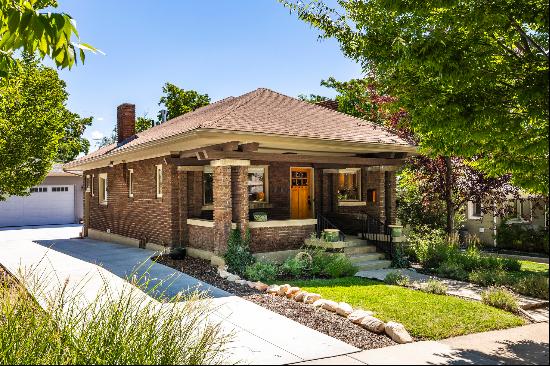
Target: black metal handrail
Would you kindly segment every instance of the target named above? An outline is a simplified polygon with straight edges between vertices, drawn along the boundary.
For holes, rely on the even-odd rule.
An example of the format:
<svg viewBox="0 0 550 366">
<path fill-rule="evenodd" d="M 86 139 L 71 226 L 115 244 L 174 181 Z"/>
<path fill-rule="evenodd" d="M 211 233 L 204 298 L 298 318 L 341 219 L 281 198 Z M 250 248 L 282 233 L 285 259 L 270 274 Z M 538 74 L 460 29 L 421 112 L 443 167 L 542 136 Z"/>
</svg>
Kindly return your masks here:
<svg viewBox="0 0 550 366">
<path fill-rule="evenodd" d="M 393 242 L 392 230 L 387 223 L 382 222 L 381 220 L 368 214 L 361 214 L 356 218 L 361 221 L 361 232 L 360 232 L 362 239 L 367 239 L 374 242 L 378 250 L 379 250 L 387 254 L 391 259 L 394 253 Z M 379 240 L 378 234 L 386 236 L 389 240 Z M 368 238 L 368 234 L 375 234 L 374 239 Z"/>
<path fill-rule="evenodd" d="M 321 238 L 323 233 L 325 229 L 335 229 L 339 230 L 339 240 L 341 241 L 345 241 L 345 235 L 342 230 L 341 230 L 324 216 L 319 213 L 317 213 L 317 217 L 316 232 L 317 238 Z"/>
</svg>

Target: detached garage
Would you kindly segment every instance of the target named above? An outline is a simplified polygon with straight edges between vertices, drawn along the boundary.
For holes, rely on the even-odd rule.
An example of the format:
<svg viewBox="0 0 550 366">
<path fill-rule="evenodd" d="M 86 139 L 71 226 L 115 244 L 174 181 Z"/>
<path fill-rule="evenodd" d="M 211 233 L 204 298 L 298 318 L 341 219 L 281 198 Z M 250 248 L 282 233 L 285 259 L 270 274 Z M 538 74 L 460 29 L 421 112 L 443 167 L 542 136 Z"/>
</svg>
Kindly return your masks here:
<svg viewBox="0 0 550 366">
<path fill-rule="evenodd" d="M 42 184 L 31 188 L 29 196 L 20 197 L 18 196 L 13 196 L 4 201 L 0 201 L 0 227 L 13 226 L 62 224 L 79 223 L 83 214 L 82 177 L 76 174 L 64 172 L 59 164 L 56 164 Z"/>
</svg>

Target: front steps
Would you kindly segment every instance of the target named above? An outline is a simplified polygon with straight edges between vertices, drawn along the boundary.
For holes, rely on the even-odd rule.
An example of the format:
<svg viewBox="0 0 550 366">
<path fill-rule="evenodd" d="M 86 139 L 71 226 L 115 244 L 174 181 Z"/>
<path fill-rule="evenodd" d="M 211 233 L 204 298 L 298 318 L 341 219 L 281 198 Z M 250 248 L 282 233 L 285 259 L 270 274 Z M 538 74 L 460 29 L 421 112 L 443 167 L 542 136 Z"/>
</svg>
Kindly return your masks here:
<svg viewBox="0 0 550 366">
<path fill-rule="evenodd" d="M 368 244 L 368 241 L 358 237 L 346 236 L 345 241 L 331 242 L 320 242 L 317 240 L 306 239 L 305 244 L 308 246 L 322 248 L 328 251 L 334 251 L 343 252 L 351 261 L 355 265 L 359 271 L 364 271 L 389 268 L 391 265 L 391 261 L 385 259 L 385 254 L 377 252 L 376 246 Z"/>
</svg>

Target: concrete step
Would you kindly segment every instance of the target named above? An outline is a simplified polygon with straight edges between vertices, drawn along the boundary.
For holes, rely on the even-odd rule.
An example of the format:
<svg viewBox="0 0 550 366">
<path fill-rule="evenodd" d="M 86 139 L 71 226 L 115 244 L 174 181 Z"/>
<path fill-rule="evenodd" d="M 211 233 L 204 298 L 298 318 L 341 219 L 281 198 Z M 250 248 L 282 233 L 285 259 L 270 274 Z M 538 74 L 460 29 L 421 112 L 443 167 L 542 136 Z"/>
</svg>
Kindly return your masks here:
<svg viewBox="0 0 550 366">
<path fill-rule="evenodd" d="M 351 236 L 349 241 L 346 237 L 346 241 L 328 242 L 321 242 L 317 240 L 305 239 L 305 245 L 310 246 L 327 249 L 343 249 L 348 248 L 365 246 L 367 245 L 367 241 L 352 237 Z"/>
<path fill-rule="evenodd" d="M 356 246 L 343 248 L 343 250 L 346 255 L 350 255 L 372 253 L 376 253 L 377 249 L 376 246 L 372 245 L 362 245 L 360 246 Z"/>
<path fill-rule="evenodd" d="M 368 261 L 356 263 L 353 264 L 357 267 L 358 271 L 364 271 L 389 268 L 391 265 L 391 261 L 387 260 L 372 260 Z"/>
<path fill-rule="evenodd" d="M 353 263 L 360 263 L 370 261 L 380 260 L 385 259 L 385 255 L 382 253 L 370 253 L 366 254 L 362 254 L 348 255 L 348 257 L 351 261 Z"/>
</svg>

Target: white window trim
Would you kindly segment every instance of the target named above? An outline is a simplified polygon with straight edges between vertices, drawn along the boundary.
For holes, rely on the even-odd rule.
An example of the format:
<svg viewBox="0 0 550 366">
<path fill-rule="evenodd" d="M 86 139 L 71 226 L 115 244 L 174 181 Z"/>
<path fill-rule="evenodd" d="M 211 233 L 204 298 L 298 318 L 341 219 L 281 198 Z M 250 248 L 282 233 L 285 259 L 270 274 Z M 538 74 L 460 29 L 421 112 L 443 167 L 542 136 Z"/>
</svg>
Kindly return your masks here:
<svg viewBox="0 0 550 366">
<path fill-rule="evenodd" d="M 91 190 L 91 196 L 93 197 L 95 196 L 94 191 L 94 184 L 95 176 L 93 173 L 91 176 L 91 184 L 90 182 L 91 186 L 90 188 Z"/>
<path fill-rule="evenodd" d="M 134 197 L 133 192 L 133 173 L 134 173 L 133 169 L 128 169 L 128 196 L 129 198 L 133 198 Z"/>
<path fill-rule="evenodd" d="M 468 201 L 468 219 L 481 219 L 484 217 L 481 215 L 479 216 L 474 214 L 475 207 L 475 203 L 472 201 Z M 481 202 L 481 206 L 483 209 L 483 205 Z"/>
<path fill-rule="evenodd" d="M 91 185 L 92 179 L 90 175 L 86 175 L 86 181 L 85 179 L 86 185 L 86 192 L 91 192 Z"/>
<path fill-rule="evenodd" d="M 156 165 L 156 170 L 155 168 L 156 176 L 156 198 L 162 198 L 162 189 L 163 177 L 162 164 L 158 165 Z M 159 177 L 159 172 L 160 174 L 160 180 Z"/>
<path fill-rule="evenodd" d="M 108 189 L 107 191 L 108 183 L 108 174 L 106 173 L 100 173 L 98 177 L 98 187 L 101 188 L 101 186 L 100 182 L 103 178 L 104 182 L 103 193 L 103 200 L 101 199 L 102 197 L 102 192 L 99 192 L 99 203 L 103 205 L 107 205 L 108 203 Z"/>
<path fill-rule="evenodd" d="M 358 179 L 357 184 L 358 182 L 358 199 L 350 199 L 342 200 L 338 199 L 338 205 L 341 206 L 353 206 L 355 205 L 351 203 L 358 203 L 358 205 L 362 205 L 362 179 L 361 168 L 347 168 L 343 169 L 336 169 L 336 173 L 339 174 L 357 174 Z M 365 203 L 366 205 L 366 200 Z"/>
</svg>

